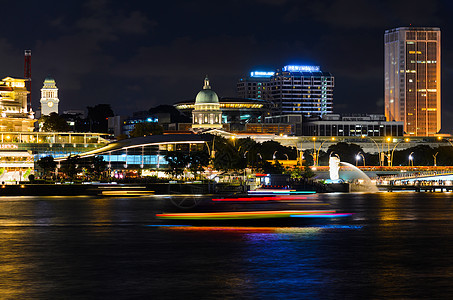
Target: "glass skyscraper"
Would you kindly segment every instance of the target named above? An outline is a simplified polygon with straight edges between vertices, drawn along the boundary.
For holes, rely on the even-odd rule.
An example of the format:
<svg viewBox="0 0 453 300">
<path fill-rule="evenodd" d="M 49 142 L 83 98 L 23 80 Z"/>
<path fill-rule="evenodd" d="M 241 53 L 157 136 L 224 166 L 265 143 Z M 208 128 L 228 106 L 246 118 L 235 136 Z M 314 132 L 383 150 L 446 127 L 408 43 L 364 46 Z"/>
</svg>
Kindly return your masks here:
<svg viewBox="0 0 453 300">
<path fill-rule="evenodd" d="M 431 27 L 401 27 L 395 29 L 387 30 L 384 35 L 385 51 L 384 63 L 385 67 L 385 114 L 388 121 L 403 121 L 406 135 L 415 136 L 433 136 L 441 130 L 441 72 L 440 29 Z"/>
<path fill-rule="evenodd" d="M 240 79 L 238 83 L 238 96 L 246 98 L 251 98 L 264 99 L 270 101 L 274 104 L 273 114 L 290 115 L 316 116 L 320 117 L 333 112 L 333 99 L 334 77 L 331 73 L 321 71 L 319 66 L 288 65 L 274 72 L 258 71 L 251 72 L 249 76 L 245 76 Z"/>
</svg>

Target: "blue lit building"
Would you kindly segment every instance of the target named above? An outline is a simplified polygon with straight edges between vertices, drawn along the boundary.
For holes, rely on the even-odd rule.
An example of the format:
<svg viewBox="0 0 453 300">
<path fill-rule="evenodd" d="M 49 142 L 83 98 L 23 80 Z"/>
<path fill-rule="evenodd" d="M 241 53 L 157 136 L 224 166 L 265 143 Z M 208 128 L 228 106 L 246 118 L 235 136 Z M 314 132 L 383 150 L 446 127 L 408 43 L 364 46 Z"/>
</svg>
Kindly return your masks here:
<svg viewBox="0 0 453 300">
<path fill-rule="evenodd" d="M 253 71 L 250 74 L 239 79 L 237 86 L 238 95 L 242 97 L 251 97 L 270 101 L 274 104 L 273 115 L 282 115 L 295 114 L 305 116 L 322 116 L 333 112 L 333 100 L 334 78 L 331 73 L 321 71 L 319 66 L 310 66 L 288 65 L 274 72 L 264 71 Z"/>
<path fill-rule="evenodd" d="M 142 137 L 126 139 L 113 142 L 97 149 L 80 154 L 81 159 L 96 156 L 101 156 L 108 165 L 109 170 L 113 171 L 136 170 L 164 170 L 168 167 L 168 163 L 164 158 L 168 151 L 177 151 L 186 152 L 201 151 L 212 142 L 212 137 L 208 135 L 186 134 L 167 134 L 163 135 L 153 135 Z"/>
</svg>

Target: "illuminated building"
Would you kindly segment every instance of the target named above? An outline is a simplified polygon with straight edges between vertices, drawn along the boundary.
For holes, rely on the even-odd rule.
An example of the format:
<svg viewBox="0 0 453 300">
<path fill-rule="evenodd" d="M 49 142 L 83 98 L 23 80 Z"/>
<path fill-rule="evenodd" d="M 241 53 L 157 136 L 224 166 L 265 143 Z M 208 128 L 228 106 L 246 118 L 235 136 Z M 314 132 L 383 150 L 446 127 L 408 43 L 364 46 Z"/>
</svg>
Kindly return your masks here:
<svg viewBox="0 0 453 300">
<path fill-rule="evenodd" d="M 24 180 L 28 180 L 28 175 L 33 174 L 35 170 L 35 162 L 40 158 L 44 156 L 49 156 L 58 157 L 78 154 L 98 148 L 109 142 L 100 135 L 102 134 L 90 133 L 72 133 L 50 132 L 33 132 L 35 123 L 34 114 L 27 106 L 27 96 L 29 93 L 26 88 L 26 83 L 27 79 L 19 79 L 8 77 L 0 80 L 0 183 L 13 183 Z"/>
<path fill-rule="evenodd" d="M 321 71 L 319 66 L 310 66 L 288 65 L 274 72 L 256 71 L 251 72 L 249 76 L 245 76 L 240 79 L 237 85 L 238 89 L 238 94 L 244 97 L 252 96 L 270 101 L 274 104 L 273 114 L 287 115 L 288 114 L 297 114 L 305 116 L 322 116 L 333 112 L 333 98 L 334 78 L 331 73 Z"/>
<path fill-rule="evenodd" d="M 397 121 L 386 121 L 386 117 L 383 115 L 350 114 L 350 115 L 329 114 L 321 118 L 308 118 L 304 120 L 302 127 L 304 136 L 359 136 L 357 137 L 367 136 L 374 137 L 403 136 L 403 122 Z"/>
<path fill-rule="evenodd" d="M 206 77 L 204 81 L 203 91 L 202 89 L 197 95 L 195 101 L 194 108 L 192 112 L 192 129 L 195 130 L 211 129 L 216 128 L 222 128 L 222 112 L 220 108 L 219 100 L 217 94 L 212 90 L 210 86 L 208 77 Z"/>
<path fill-rule="evenodd" d="M 231 130 L 242 130 L 246 124 L 251 123 L 263 122 L 264 118 L 270 114 L 271 108 L 271 103 L 267 101 L 258 99 L 249 99 L 225 97 L 219 99 L 220 109 L 222 113 L 222 125 L 229 124 Z M 187 116 L 191 116 L 194 108 L 194 100 L 180 101 L 174 105 L 180 112 Z"/>
<path fill-rule="evenodd" d="M 32 111 L 28 111 L 27 106 L 27 99 L 28 91 L 26 90 L 25 83 L 26 79 L 19 79 L 7 77 L 0 81 L 0 132 L 23 131 L 34 131 L 34 115 Z"/>
<path fill-rule="evenodd" d="M 238 81 L 237 86 L 237 92 L 239 97 L 243 98 L 264 99 L 266 90 L 271 77 L 275 74 L 275 72 L 261 71 L 254 71 L 250 73 L 250 76 L 245 76 Z"/>
<path fill-rule="evenodd" d="M 441 76 L 440 29 L 429 27 L 403 27 L 385 31 L 384 37 L 385 49 L 385 114 L 388 121 L 403 121 L 406 134 L 412 136 L 432 136 L 439 132 L 441 125 L 441 88 L 440 84 Z"/>
<path fill-rule="evenodd" d="M 58 115 L 58 106 L 59 102 L 58 95 L 58 89 L 56 86 L 55 80 L 52 78 L 48 76 L 49 77 L 46 77 L 43 84 L 43 88 L 41 90 L 41 97 L 40 101 L 41 105 L 41 114 L 42 116 L 46 115 L 50 115 L 52 113 L 57 113 Z"/>
</svg>

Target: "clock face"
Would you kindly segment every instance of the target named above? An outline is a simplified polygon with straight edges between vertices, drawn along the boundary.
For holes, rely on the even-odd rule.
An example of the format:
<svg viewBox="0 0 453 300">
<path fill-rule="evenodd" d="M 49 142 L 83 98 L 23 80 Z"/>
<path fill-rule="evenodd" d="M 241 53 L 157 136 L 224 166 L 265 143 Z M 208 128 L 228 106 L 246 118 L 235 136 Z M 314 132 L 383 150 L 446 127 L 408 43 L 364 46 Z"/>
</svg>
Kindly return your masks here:
<svg viewBox="0 0 453 300">
<path fill-rule="evenodd" d="M 48 107 L 53 107 L 54 103 L 51 101 L 50 101 L 47 103 Z"/>
</svg>

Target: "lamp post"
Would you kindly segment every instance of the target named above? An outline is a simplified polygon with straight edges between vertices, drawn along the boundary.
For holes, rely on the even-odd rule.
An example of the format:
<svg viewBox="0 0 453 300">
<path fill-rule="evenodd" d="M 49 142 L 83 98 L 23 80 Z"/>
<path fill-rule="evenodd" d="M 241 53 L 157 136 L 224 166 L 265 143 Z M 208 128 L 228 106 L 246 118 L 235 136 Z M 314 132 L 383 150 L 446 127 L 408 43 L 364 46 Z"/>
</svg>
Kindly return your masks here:
<svg viewBox="0 0 453 300">
<path fill-rule="evenodd" d="M 405 139 L 398 142 L 393 148 L 391 152 L 390 159 L 390 165 L 393 166 L 393 154 L 395 150 L 398 145 L 399 144 L 404 141 L 405 142 L 409 142 L 410 140 L 409 138 L 405 138 Z"/>
<path fill-rule="evenodd" d="M 324 143 L 328 141 L 329 140 L 326 140 L 322 142 L 319 147 L 316 153 L 316 162 L 315 166 L 318 166 L 319 158 L 319 153 L 321 148 Z M 335 141 L 335 137 L 331 137 L 331 141 Z"/>
<path fill-rule="evenodd" d="M 286 160 L 289 160 L 289 158 L 287 154 L 285 153 L 283 154 L 286 156 Z"/>
<path fill-rule="evenodd" d="M 275 152 L 274 150 L 273 157 L 274 162 L 276 159 L 276 153 L 279 151 L 276 150 Z"/>
<path fill-rule="evenodd" d="M 378 151 L 378 154 L 379 166 L 382 166 L 381 159 L 381 151 L 379 146 L 376 141 L 372 138 L 366 135 L 361 135 L 362 139 L 365 138 L 367 138 L 371 140 L 375 145 Z"/>
<path fill-rule="evenodd" d="M 363 165 L 365 168 L 365 158 L 363 154 L 359 152 L 356 156 L 356 166 L 358 165 L 358 161 L 360 160 L 361 157 L 363 160 Z"/>
<path fill-rule="evenodd" d="M 436 156 L 437 158 L 438 152 L 435 152 L 437 153 L 433 155 L 434 161 L 434 165 L 436 168 L 437 165 Z"/>
<path fill-rule="evenodd" d="M 316 151 L 316 146 L 315 141 L 316 143 L 316 137 L 312 137 L 313 143 L 313 166 L 316 166 L 317 162 Z"/>
<path fill-rule="evenodd" d="M 248 164 L 248 160 L 246 163 L 246 167 L 244 168 L 244 172 L 243 174 L 244 180 L 243 180 L 245 184 L 246 185 L 247 185 L 246 182 L 246 171 Z M 249 151 L 247 151 L 249 150 L 245 151 L 243 156 L 245 160 L 246 158 L 246 156 Z"/>
<path fill-rule="evenodd" d="M 409 166 L 412 165 L 413 167 L 413 161 L 414 157 L 411 155 L 415 152 L 411 152 L 408 158 L 409 158 Z"/>
</svg>

